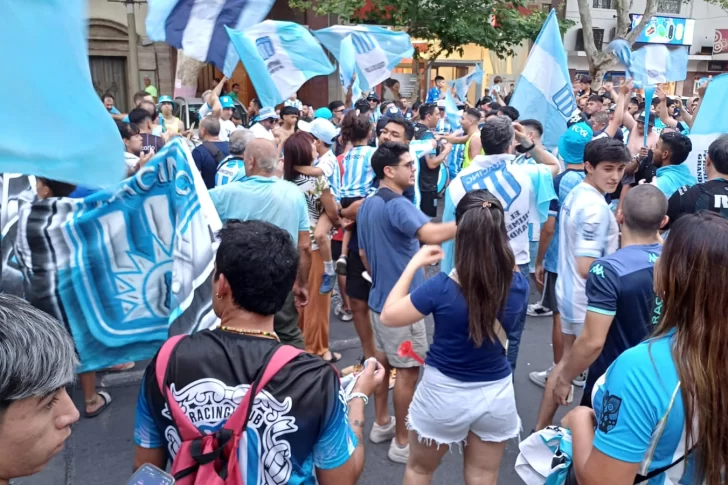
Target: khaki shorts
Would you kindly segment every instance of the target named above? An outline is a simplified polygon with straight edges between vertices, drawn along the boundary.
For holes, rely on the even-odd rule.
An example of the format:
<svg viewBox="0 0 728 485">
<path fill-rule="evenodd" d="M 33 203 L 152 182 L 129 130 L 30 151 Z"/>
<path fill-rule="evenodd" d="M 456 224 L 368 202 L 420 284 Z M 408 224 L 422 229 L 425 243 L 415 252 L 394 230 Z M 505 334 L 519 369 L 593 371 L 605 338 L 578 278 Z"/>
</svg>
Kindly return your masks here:
<svg viewBox="0 0 728 485">
<path fill-rule="evenodd" d="M 398 349 L 401 343 L 407 340 L 412 342 L 413 351 L 424 359 L 428 350 L 428 344 L 424 319 L 408 326 L 396 327 L 389 327 L 382 324 L 380 318 L 380 314 L 370 309 L 370 319 L 374 335 L 376 351 L 385 353 L 391 367 L 396 368 L 407 368 L 418 367 L 421 365 L 416 361 L 407 357 L 403 358 L 399 356 Z"/>
</svg>

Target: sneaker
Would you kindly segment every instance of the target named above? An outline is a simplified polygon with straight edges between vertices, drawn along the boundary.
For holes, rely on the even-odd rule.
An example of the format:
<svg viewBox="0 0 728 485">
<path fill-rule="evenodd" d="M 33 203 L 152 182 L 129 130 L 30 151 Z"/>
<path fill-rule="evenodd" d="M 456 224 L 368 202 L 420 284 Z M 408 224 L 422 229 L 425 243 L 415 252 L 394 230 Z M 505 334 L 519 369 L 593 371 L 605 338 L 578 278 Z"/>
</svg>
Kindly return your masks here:
<svg viewBox="0 0 728 485">
<path fill-rule="evenodd" d="M 346 256 L 343 255 L 336 261 L 335 266 L 335 270 L 336 274 L 343 275 L 345 276 L 347 273 L 347 260 Z"/>
<path fill-rule="evenodd" d="M 365 271 L 361 274 L 363 278 L 364 279 L 371 284 L 372 282 L 372 281 L 371 277 L 367 271 Z"/>
<path fill-rule="evenodd" d="M 584 387 L 586 382 L 587 374 L 588 371 L 584 371 L 571 382 L 575 386 Z"/>
<path fill-rule="evenodd" d="M 331 293 L 334 288 L 336 280 L 335 274 L 324 274 L 322 280 L 320 287 L 320 291 L 319 289 L 320 294 L 327 294 Z"/>
<path fill-rule="evenodd" d="M 345 310 L 341 308 L 341 306 L 340 305 L 337 309 L 339 310 L 338 317 L 342 322 L 349 322 L 353 320 L 353 313 L 349 310 Z"/>
<path fill-rule="evenodd" d="M 529 375 L 529 379 L 535 384 L 545 389 L 547 379 L 550 373 L 553 368 L 553 365 L 546 370 L 539 372 L 531 372 Z"/>
<path fill-rule="evenodd" d="M 388 453 L 388 458 L 394 462 L 403 464 L 407 464 L 409 455 L 409 444 L 402 446 L 398 445 L 395 438 L 393 438 L 390 445 Z"/>
<path fill-rule="evenodd" d="M 369 438 L 372 443 L 382 443 L 393 439 L 395 435 L 395 417 L 391 415 L 389 424 L 380 426 L 375 421 L 373 425 L 370 433 Z"/>
<path fill-rule="evenodd" d="M 527 315 L 531 317 L 545 317 L 552 316 L 553 312 L 549 309 L 542 306 L 539 302 L 534 304 L 528 304 Z"/>
</svg>

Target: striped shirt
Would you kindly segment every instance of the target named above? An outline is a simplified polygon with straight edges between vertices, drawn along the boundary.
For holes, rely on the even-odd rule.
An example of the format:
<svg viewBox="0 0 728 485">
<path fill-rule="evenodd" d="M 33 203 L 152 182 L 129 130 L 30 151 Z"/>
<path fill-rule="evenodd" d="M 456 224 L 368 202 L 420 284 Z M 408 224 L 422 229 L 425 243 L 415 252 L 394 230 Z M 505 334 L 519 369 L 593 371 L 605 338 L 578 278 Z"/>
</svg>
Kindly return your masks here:
<svg viewBox="0 0 728 485">
<path fill-rule="evenodd" d="M 371 164 L 371 158 L 376 148 L 367 146 L 358 146 L 351 149 L 346 155 L 343 160 L 344 172 L 341 183 L 340 194 L 340 198 L 366 197 L 372 190 L 372 186 L 375 176 Z"/>
<path fill-rule="evenodd" d="M 314 162 L 314 167 L 319 168 L 322 170 L 328 182 L 329 187 L 332 193 L 339 202 L 340 198 L 341 173 L 338 161 L 332 150 L 329 150 Z"/>
<path fill-rule="evenodd" d="M 559 277 L 556 281 L 556 298 L 559 312 L 563 321 L 573 324 L 584 324 L 587 309 L 586 280 L 579 272 L 577 261 L 578 257 L 601 258 L 615 252 L 618 247 L 619 228 L 603 194 L 587 183 L 581 183 L 570 192 L 561 209 L 559 216 L 559 226 L 560 230 L 558 268 Z"/>
</svg>

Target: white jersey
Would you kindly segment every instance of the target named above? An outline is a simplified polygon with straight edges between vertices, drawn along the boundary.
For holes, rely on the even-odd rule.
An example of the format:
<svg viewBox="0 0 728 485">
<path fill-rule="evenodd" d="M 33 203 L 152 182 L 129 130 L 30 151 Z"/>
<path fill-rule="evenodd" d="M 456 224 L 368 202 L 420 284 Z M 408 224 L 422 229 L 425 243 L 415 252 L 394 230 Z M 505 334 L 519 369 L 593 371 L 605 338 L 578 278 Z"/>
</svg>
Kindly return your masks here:
<svg viewBox="0 0 728 485">
<path fill-rule="evenodd" d="M 586 316 L 587 302 L 585 286 L 587 281 L 578 272 L 577 257 L 599 258 L 609 255 L 618 249 L 619 228 L 603 194 L 586 182 L 582 182 L 571 191 L 563 203 L 559 217 L 559 242 L 558 277 L 556 281 L 556 296 L 559 313 L 565 322 L 573 324 L 583 324 Z"/>
<path fill-rule="evenodd" d="M 266 139 L 275 143 L 276 139 L 272 131 L 267 129 L 260 123 L 255 123 L 250 129 L 253 134 L 255 138 L 259 138 Z"/>
<path fill-rule="evenodd" d="M 493 156 L 481 155 L 475 157 L 470 165 L 461 171 L 448 187 L 445 197 L 445 208 L 442 222 L 455 221 L 455 207 L 467 192 L 479 189 L 487 189 L 500 200 L 505 211 L 505 222 L 511 248 L 518 265 L 524 265 L 530 263 L 528 224 L 539 224 L 547 219 L 549 202 L 555 198 L 552 176 L 547 166 L 539 165 L 514 165 L 510 163 L 513 159 L 514 155 L 502 154 Z M 450 241 L 442 245 L 446 255 L 442 264 L 442 270 L 448 272 L 453 268 L 454 242 Z"/>
<path fill-rule="evenodd" d="M 219 137 L 220 141 L 228 141 L 230 136 L 236 129 L 235 124 L 230 120 L 224 120 L 220 119 L 220 130 Z"/>
</svg>

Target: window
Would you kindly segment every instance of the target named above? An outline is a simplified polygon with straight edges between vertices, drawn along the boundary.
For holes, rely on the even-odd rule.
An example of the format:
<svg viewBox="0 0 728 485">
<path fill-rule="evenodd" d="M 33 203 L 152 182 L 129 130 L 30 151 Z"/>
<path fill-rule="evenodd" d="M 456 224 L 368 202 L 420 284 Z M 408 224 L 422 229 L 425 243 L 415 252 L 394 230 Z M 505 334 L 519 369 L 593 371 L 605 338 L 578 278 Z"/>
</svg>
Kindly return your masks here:
<svg viewBox="0 0 728 485">
<path fill-rule="evenodd" d="M 593 0 L 593 8 L 608 9 L 615 9 L 615 6 L 616 0 Z"/>
<path fill-rule="evenodd" d="M 681 6 L 682 0 L 658 0 L 658 12 L 662 13 L 673 14 L 679 14 Z"/>
</svg>

